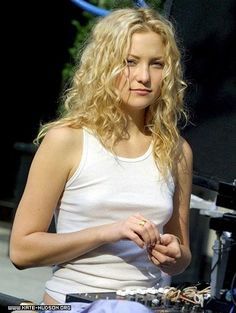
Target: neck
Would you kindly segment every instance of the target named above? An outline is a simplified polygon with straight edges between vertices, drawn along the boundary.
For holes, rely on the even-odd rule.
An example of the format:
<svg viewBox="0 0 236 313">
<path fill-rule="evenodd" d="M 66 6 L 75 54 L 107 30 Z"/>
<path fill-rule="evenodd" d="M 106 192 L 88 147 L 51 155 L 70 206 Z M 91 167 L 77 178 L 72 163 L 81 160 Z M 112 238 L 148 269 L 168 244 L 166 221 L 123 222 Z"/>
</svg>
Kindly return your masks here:
<svg viewBox="0 0 236 313">
<path fill-rule="evenodd" d="M 146 118 L 145 110 L 141 110 L 143 111 L 139 111 L 131 112 L 127 113 L 128 125 L 127 129 L 130 136 L 139 136 L 140 134 L 145 135 L 147 135 L 147 131 L 145 128 L 145 116 Z"/>
</svg>

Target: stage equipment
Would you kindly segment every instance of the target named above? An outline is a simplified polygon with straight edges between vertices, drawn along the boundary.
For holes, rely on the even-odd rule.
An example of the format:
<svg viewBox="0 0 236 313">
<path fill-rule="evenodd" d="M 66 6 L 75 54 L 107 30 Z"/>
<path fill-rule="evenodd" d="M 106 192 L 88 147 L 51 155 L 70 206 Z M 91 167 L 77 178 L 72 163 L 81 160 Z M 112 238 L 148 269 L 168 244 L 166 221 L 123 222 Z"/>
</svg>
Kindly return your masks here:
<svg viewBox="0 0 236 313">
<path fill-rule="evenodd" d="M 199 289 L 198 286 L 190 286 L 180 289 L 172 287 L 167 287 L 140 289 L 128 289 L 118 290 L 117 292 L 95 293 L 86 293 L 68 294 L 66 297 L 66 303 L 75 302 L 81 302 L 90 303 L 101 299 L 112 300 L 114 299 L 119 300 L 127 300 L 141 303 L 151 309 L 155 312 L 175 313 L 180 312 L 184 313 L 191 312 L 196 312 L 203 313 L 204 304 L 206 300 L 210 298 L 210 288 L 206 287 L 202 289 Z"/>
<path fill-rule="evenodd" d="M 213 309 L 220 305 L 221 307 L 221 312 L 227 313 L 231 307 L 236 307 L 236 258 L 236 185 L 234 180 L 234 183 L 230 184 L 222 182 L 219 183 L 219 188 L 216 202 L 216 206 L 231 210 L 231 212 L 222 213 L 222 216 L 218 217 L 211 217 L 210 222 L 210 228 L 215 230 L 217 236 L 213 248 L 213 253 L 211 273 L 211 299 L 207 305 L 207 309 Z"/>
</svg>

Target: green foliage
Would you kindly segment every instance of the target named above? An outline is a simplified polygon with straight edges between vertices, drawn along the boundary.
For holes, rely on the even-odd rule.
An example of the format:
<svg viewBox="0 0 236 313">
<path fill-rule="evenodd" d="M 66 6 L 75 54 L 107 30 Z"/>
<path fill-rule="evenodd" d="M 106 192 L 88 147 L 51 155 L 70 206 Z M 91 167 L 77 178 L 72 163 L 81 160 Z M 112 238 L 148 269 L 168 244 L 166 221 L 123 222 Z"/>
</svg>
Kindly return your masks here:
<svg viewBox="0 0 236 313">
<path fill-rule="evenodd" d="M 97 17 L 89 13 L 84 11 L 82 14 L 82 18 L 83 22 L 77 20 L 73 20 L 72 23 L 76 30 L 76 34 L 73 46 L 69 48 L 69 54 L 73 63 L 66 63 L 63 69 L 62 74 L 63 82 L 68 81 L 72 77 L 73 71 L 74 66 L 78 59 L 81 51 L 86 40 L 91 30 L 97 19 Z M 134 1 L 130 0 L 89 0 L 90 3 L 105 9 L 110 10 L 129 7 L 134 7 Z M 146 3 L 152 8 L 162 12 L 165 0 L 147 0 Z"/>
</svg>

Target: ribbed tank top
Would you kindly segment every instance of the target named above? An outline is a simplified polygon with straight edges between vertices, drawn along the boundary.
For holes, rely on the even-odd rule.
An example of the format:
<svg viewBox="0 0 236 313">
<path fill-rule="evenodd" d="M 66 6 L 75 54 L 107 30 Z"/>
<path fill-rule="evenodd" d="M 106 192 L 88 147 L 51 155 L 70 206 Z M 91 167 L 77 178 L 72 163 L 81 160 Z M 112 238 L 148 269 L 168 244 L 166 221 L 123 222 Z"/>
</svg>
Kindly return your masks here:
<svg viewBox="0 0 236 313">
<path fill-rule="evenodd" d="M 56 220 L 56 228 L 58 233 L 65 233 L 77 231 L 87 228 L 110 223 L 127 218 L 131 215 L 139 212 L 148 219 L 152 220 L 157 226 L 161 233 L 173 210 L 173 200 L 174 184 L 171 176 L 164 180 L 155 164 L 152 152 L 152 144 L 143 155 L 136 158 L 128 158 L 116 156 L 106 149 L 94 135 L 87 130 L 83 129 L 83 149 L 81 161 L 76 171 L 66 184 L 65 189 L 55 214 Z M 65 295 L 69 293 L 102 292 L 112 291 L 124 288 L 145 288 L 155 286 L 160 279 L 160 271 L 148 258 L 146 250 L 140 248 L 130 240 L 122 240 L 115 243 L 106 244 L 87 253 L 68 263 L 59 265 L 54 267 L 52 278 L 46 284 L 46 292 L 60 302 L 65 302 Z"/>
</svg>

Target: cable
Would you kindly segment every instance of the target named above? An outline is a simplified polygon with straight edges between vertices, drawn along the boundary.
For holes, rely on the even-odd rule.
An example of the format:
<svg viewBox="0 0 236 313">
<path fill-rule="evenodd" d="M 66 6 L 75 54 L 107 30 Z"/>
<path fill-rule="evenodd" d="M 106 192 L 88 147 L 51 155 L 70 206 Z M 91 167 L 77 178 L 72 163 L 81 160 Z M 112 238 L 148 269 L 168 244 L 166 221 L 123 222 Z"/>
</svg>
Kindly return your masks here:
<svg viewBox="0 0 236 313">
<path fill-rule="evenodd" d="M 148 6 L 145 2 L 144 0 L 137 0 L 135 1 L 137 6 L 140 7 L 146 7 L 147 9 Z"/>
<path fill-rule="evenodd" d="M 71 0 L 73 3 L 77 5 L 84 10 L 95 15 L 101 16 L 105 16 L 109 14 L 110 12 L 110 11 L 99 7 L 91 4 L 84 0 Z M 136 5 L 139 7 L 148 7 L 148 6 L 144 0 L 136 0 Z"/>
<path fill-rule="evenodd" d="M 179 300 L 186 302 L 184 303 L 189 303 L 193 305 L 199 305 L 202 309 L 204 305 L 204 300 L 206 296 L 209 296 L 210 292 L 210 286 L 207 287 L 201 290 L 198 290 L 196 286 L 190 286 L 181 290 L 174 287 L 165 287 L 163 293 L 163 298 L 169 300 L 173 302 L 177 302 Z"/>
<path fill-rule="evenodd" d="M 108 15 L 110 11 L 106 10 L 91 4 L 86 2 L 87 1 L 81 0 L 71 0 L 72 2 L 80 7 L 84 10 L 88 11 L 88 12 L 93 14 L 95 15 L 104 16 Z"/>
<path fill-rule="evenodd" d="M 236 299 L 234 297 L 234 287 L 236 290 L 236 286 L 234 286 L 236 282 L 236 272 L 235 272 L 233 277 L 230 289 L 231 289 L 232 301 L 235 306 L 236 306 Z"/>
<path fill-rule="evenodd" d="M 223 250 L 221 238 L 221 233 L 217 232 L 217 239 L 216 239 L 213 247 L 212 248 L 212 249 L 214 252 L 215 255 L 217 251 L 218 256 L 216 261 L 214 265 L 212 267 L 210 272 L 211 274 L 213 273 L 215 269 L 218 265 L 221 260 L 222 256 L 222 251 L 223 253 L 222 248 Z"/>
</svg>

